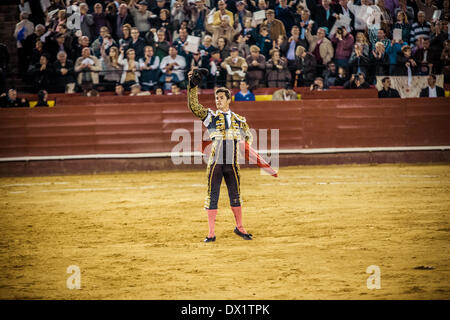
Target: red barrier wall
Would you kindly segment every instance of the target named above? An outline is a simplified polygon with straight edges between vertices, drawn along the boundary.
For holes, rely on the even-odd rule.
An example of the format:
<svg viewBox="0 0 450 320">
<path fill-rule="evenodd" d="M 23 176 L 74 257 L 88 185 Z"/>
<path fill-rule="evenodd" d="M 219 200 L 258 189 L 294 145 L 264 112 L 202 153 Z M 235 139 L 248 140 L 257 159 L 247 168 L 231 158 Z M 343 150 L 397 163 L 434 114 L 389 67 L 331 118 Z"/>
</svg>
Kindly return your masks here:
<svg viewBox="0 0 450 320">
<path fill-rule="evenodd" d="M 89 101 L 92 105 L 84 105 L 47 108 L 21 109 L 0 109 L 0 157 L 45 156 L 93 154 L 169 152 L 179 142 L 170 140 L 174 129 L 183 128 L 193 131 L 193 122 L 196 118 L 188 111 L 185 97 L 152 97 L 151 103 L 149 97 L 115 98 L 111 101 L 102 97 L 73 99 L 64 103 L 80 104 Z M 450 108 L 445 98 L 427 99 L 375 99 L 352 100 L 344 99 L 308 100 L 285 102 L 236 102 L 231 106 L 234 111 L 246 117 L 251 127 L 255 129 L 280 129 L 280 149 L 368 147 L 415 146 L 431 146 L 450 145 Z M 200 102 L 207 107 L 213 107 L 213 99 L 201 97 Z M 154 98 L 162 98 L 156 102 Z"/>
</svg>

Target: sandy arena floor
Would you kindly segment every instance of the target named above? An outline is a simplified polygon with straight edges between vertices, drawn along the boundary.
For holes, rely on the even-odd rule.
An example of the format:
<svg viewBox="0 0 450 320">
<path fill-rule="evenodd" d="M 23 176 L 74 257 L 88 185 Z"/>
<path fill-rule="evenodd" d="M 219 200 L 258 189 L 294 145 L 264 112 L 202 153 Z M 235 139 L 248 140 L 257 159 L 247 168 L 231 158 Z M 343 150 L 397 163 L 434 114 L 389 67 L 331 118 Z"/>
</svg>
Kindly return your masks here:
<svg viewBox="0 0 450 320">
<path fill-rule="evenodd" d="M 450 165 L 397 165 L 300 167 L 281 168 L 279 179 L 260 174 L 258 169 L 242 170 L 242 190 L 244 202 L 244 223 L 248 231 L 254 235 L 254 241 L 245 241 L 233 234 L 234 222 L 223 183 L 216 228 L 217 242 L 208 244 L 200 242 L 207 235 L 207 221 L 203 206 L 206 185 L 205 171 L 163 172 L 75 176 L 0 178 L 0 299 L 443 299 L 450 299 Z M 381 273 L 381 289 L 368 290 L 366 268 L 371 265 L 379 266 Z M 81 271 L 81 290 L 69 290 L 66 285 L 69 265 L 77 265 Z"/>
</svg>

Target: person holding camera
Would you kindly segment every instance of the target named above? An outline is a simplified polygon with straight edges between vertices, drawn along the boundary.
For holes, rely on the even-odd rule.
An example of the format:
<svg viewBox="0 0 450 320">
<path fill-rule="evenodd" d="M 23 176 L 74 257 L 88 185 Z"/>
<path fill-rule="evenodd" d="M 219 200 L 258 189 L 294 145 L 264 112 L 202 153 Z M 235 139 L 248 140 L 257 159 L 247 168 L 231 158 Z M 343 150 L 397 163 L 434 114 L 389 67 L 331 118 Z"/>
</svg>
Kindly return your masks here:
<svg viewBox="0 0 450 320">
<path fill-rule="evenodd" d="M 344 85 L 344 89 L 369 89 L 370 87 L 370 85 L 366 82 L 366 78 L 364 73 L 361 72 L 357 74 L 352 74 L 352 75 L 349 81 L 347 81 Z"/>
<path fill-rule="evenodd" d="M 335 53 L 335 63 L 337 67 L 342 66 L 348 67 L 348 61 L 352 53 L 353 48 L 354 38 L 352 34 L 348 32 L 345 27 L 338 27 L 336 33 L 337 34 L 333 34 L 331 40 L 336 46 Z"/>
</svg>

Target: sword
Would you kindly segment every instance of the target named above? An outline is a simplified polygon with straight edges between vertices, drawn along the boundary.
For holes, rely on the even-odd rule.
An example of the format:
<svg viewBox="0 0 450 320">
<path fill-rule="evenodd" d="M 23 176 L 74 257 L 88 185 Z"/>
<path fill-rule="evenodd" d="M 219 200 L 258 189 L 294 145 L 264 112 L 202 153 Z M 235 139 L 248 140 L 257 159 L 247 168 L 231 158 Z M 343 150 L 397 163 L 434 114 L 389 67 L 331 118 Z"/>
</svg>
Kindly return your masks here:
<svg viewBox="0 0 450 320">
<path fill-rule="evenodd" d="M 258 152 L 249 145 L 248 142 L 240 141 L 240 145 L 241 147 L 239 152 L 244 153 L 245 159 L 251 163 L 256 163 L 258 167 L 259 167 L 274 177 L 278 177 L 278 175 L 276 171 L 260 156 Z M 204 153 L 205 148 L 210 144 L 213 142 L 211 141 L 202 141 L 202 148 L 201 152 Z"/>
</svg>

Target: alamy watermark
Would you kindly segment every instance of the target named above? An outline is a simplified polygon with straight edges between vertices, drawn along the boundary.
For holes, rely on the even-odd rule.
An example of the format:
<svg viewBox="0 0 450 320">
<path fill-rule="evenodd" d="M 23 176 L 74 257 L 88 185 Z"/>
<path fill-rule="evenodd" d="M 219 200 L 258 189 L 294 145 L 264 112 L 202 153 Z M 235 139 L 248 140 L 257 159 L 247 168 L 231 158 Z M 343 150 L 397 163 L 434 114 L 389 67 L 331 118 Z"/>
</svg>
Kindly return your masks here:
<svg viewBox="0 0 450 320">
<path fill-rule="evenodd" d="M 81 273 L 80 268 L 76 265 L 69 265 L 65 273 L 72 274 L 67 278 L 66 283 L 67 288 L 71 290 L 76 289 L 81 289 Z"/>
<path fill-rule="evenodd" d="M 171 159 L 174 165 L 189 164 L 200 164 L 207 163 L 212 146 L 210 143 L 207 147 L 203 148 L 204 144 L 209 140 L 209 133 L 207 130 L 202 133 L 203 123 L 198 120 L 194 122 L 194 128 L 193 133 L 187 129 L 183 128 L 179 128 L 174 130 L 171 135 L 171 141 L 179 142 L 171 149 Z M 253 139 L 252 148 L 258 152 L 262 159 L 266 161 L 274 170 L 278 170 L 279 166 L 279 129 L 250 129 Z M 245 157 L 245 145 L 241 142 L 240 147 L 239 160 L 239 164 L 248 164 L 257 165 L 257 158 L 251 156 Z M 233 144 L 225 144 L 225 149 L 226 155 L 225 159 L 218 157 L 217 162 L 226 161 L 225 163 L 233 163 Z M 224 134 L 227 135 L 227 130 Z"/>
<path fill-rule="evenodd" d="M 381 289 L 381 271 L 379 266 L 373 265 L 367 266 L 366 273 L 371 274 L 368 278 L 366 284 L 368 289 L 372 290 L 373 289 Z"/>
</svg>

